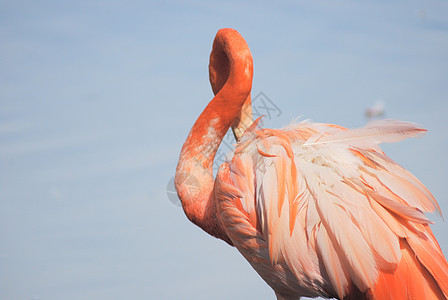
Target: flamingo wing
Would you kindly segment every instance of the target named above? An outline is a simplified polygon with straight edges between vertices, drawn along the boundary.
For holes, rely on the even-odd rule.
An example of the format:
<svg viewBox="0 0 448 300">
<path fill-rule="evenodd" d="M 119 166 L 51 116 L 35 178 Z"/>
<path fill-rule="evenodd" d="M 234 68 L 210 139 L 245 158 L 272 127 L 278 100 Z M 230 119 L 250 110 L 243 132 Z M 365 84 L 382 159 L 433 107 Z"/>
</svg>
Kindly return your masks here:
<svg viewBox="0 0 448 300">
<path fill-rule="evenodd" d="M 386 120 L 373 123 L 363 128 L 350 130 L 334 125 L 303 122 L 281 130 L 265 129 L 247 131 L 237 146 L 232 160 L 222 166 L 218 172 L 214 190 L 221 221 L 233 243 L 279 296 L 323 296 L 345 298 L 356 292 L 375 298 L 403 299 L 411 296 L 420 299 L 439 299 L 448 298 L 448 265 L 429 227 L 430 221 L 423 212 L 441 211 L 434 198 L 418 179 L 385 155 L 377 145 L 382 142 L 392 142 L 422 134 L 424 130 L 414 124 L 398 121 Z"/>
</svg>

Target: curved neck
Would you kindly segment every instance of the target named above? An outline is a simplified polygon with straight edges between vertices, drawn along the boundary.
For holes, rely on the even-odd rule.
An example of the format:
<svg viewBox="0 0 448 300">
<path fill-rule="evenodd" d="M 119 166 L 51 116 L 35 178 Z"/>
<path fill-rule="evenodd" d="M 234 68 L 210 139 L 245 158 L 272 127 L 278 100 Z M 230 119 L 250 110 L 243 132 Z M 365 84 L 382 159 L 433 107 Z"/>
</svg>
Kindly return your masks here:
<svg viewBox="0 0 448 300">
<path fill-rule="evenodd" d="M 216 213 L 216 207 L 213 198 L 213 187 L 214 183 L 212 168 L 214 157 L 224 136 L 239 114 L 244 103 L 251 91 L 253 70 L 252 57 L 247 44 L 238 32 L 232 29 L 221 29 L 217 34 L 214 40 L 209 69 L 211 82 L 217 82 L 212 86 L 216 95 L 203 111 L 193 126 L 182 148 L 175 178 L 175 185 L 184 210 L 188 218 L 210 234 L 229 242 L 230 241 L 221 226 Z"/>
<path fill-rule="evenodd" d="M 209 75 L 210 83 L 213 91 L 216 96 L 223 87 L 226 82 L 229 75 L 230 68 L 226 54 L 213 51 L 210 56 Z M 238 141 L 241 137 L 245 131 L 253 122 L 253 117 L 251 103 L 251 97 L 249 93 L 242 107 L 236 116 L 235 120 L 231 126 L 235 139 Z M 250 57 L 250 61 L 252 62 L 252 57 Z"/>
</svg>

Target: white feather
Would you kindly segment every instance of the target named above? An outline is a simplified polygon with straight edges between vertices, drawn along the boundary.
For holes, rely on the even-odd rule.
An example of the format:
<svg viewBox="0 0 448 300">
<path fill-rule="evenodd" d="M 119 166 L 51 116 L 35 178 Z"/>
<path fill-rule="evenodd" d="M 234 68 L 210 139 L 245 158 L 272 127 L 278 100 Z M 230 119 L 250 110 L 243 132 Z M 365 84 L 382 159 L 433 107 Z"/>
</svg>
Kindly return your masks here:
<svg viewBox="0 0 448 300">
<path fill-rule="evenodd" d="M 314 135 L 307 140 L 302 146 L 307 146 L 322 145 L 334 143 L 340 143 L 362 148 L 376 148 L 375 146 L 380 143 L 389 142 L 397 142 L 409 137 L 416 137 L 422 135 L 427 131 L 414 123 L 388 119 L 384 120 L 377 120 L 369 123 L 365 126 L 357 129 L 345 130 L 339 130 L 333 133 L 320 134 Z"/>
</svg>

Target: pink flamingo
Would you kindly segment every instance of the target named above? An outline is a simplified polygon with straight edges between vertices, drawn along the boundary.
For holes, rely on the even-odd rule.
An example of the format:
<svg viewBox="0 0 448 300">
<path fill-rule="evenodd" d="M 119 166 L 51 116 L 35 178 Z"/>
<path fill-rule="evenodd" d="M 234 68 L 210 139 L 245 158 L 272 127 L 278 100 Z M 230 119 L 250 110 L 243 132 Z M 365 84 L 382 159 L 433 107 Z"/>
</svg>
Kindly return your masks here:
<svg viewBox="0 0 448 300">
<path fill-rule="evenodd" d="M 350 130 L 334 125 L 303 122 L 280 129 L 258 129 L 256 120 L 251 126 L 250 99 L 253 70 L 251 53 L 245 41 L 238 32 L 232 29 L 222 29 L 217 33 L 210 58 L 210 79 L 215 95 L 194 124 L 182 148 L 176 172 L 175 185 L 184 210 L 189 219 L 208 233 L 236 247 L 252 266 L 275 292 L 278 299 L 297 299 L 301 297 L 334 297 L 340 299 L 448 299 L 448 264 L 429 226 L 431 222 L 423 212 L 440 211 L 437 202 L 420 181 L 384 154 L 377 144 L 384 142 L 393 142 L 423 134 L 425 130 L 412 123 L 390 120 L 376 121 L 362 128 Z M 215 154 L 226 132 L 232 125 L 238 141 L 232 158 L 220 167 L 214 181 L 212 167 Z"/>
</svg>

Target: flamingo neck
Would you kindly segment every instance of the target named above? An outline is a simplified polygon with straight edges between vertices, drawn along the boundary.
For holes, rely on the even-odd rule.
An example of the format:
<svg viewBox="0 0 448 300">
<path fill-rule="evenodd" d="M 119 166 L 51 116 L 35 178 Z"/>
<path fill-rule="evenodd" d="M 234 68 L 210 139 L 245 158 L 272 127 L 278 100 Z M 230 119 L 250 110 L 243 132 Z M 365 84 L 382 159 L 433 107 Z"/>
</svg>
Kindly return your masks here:
<svg viewBox="0 0 448 300">
<path fill-rule="evenodd" d="M 222 227 L 218 217 L 213 192 L 214 181 L 213 176 L 213 159 L 224 136 L 239 114 L 244 103 L 251 91 L 253 70 L 251 53 L 245 41 L 238 32 L 232 29 L 221 29 L 217 34 L 214 41 L 213 48 L 210 58 L 210 80 L 218 84 L 212 86 L 216 95 L 203 111 L 193 126 L 182 148 L 175 178 L 175 185 L 185 213 L 190 220 L 210 234 L 231 244 L 230 240 Z"/>
</svg>

